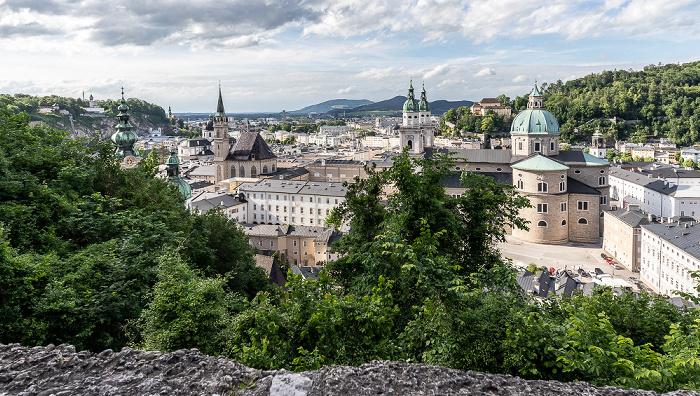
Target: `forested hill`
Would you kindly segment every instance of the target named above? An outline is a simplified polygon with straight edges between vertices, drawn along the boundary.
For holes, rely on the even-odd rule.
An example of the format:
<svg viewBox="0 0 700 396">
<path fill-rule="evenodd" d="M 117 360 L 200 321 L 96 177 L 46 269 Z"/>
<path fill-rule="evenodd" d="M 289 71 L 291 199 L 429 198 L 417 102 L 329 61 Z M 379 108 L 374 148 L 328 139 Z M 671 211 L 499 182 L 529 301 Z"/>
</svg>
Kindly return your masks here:
<svg viewBox="0 0 700 396">
<path fill-rule="evenodd" d="M 53 128 L 66 131 L 75 136 L 88 136 L 97 131 L 103 139 L 108 137 L 116 131 L 115 127 L 117 123 L 116 116 L 118 112 L 119 100 L 110 100 L 96 101 L 98 106 L 105 109 L 105 114 L 97 116 L 86 113 L 84 108 L 89 106 L 89 101 L 85 100 L 63 97 L 54 95 L 41 97 L 24 94 L 0 94 L 0 100 L 10 102 L 6 108 L 15 115 L 24 111 L 29 114 L 32 121 L 41 121 Z M 163 108 L 157 105 L 135 98 L 128 98 L 126 103 L 129 107 L 130 121 L 135 127 L 135 133 L 140 134 L 146 133 L 151 129 L 169 129 L 171 125 Z M 40 108 L 54 105 L 58 105 L 59 109 L 67 111 L 68 115 L 57 112 L 45 113 L 38 112 Z"/>
<path fill-rule="evenodd" d="M 623 70 L 606 71 L 563 83 L 559 81 L 553 84 L 542 84 L 546 108 L 552 112 L 559 121 L 563 140 L 574 141 L 587 140 L 597 127 L 610 138 L 640 141 L 655 137 L 668 137 L 682 146 L 700 142 L 700 61 L 682 64 L 650 65 L 639 71 Z M 518 107 L 524 108 L 526 101 L 516 100 Z M 616 122 L 603 120 L 617 118 Z M 577 127 L 580 133 L 573 133 Z"/>
</svg>

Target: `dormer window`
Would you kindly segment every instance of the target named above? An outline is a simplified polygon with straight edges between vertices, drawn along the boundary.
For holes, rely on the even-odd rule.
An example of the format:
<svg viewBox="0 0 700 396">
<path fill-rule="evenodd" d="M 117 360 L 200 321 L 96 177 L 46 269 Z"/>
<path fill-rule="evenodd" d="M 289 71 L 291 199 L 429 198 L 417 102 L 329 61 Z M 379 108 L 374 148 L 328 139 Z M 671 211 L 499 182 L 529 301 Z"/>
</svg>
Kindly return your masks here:
<svg viewBox="0 0 700 396">
<path fill-rule="evenodd" d="M 541 150 L 541 143 L 539 142 L 534 142 L 534 151 L 536 152 L 540 152 Z"/>
</svg>

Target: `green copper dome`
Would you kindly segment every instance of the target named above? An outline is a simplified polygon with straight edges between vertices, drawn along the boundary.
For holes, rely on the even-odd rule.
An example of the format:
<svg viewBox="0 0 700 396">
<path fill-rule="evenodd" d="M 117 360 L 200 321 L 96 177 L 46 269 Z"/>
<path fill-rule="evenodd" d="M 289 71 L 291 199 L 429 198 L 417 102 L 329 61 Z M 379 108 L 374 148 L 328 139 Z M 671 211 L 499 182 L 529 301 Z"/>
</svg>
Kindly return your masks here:
<svg viewBox="0 0 700 396">
<path fill-rule="evenodd" d="M 180 177 L 179 160 L 177 156 L 177 149 L 173 148 L 171 152 L 171 155 L 166 162 L 167 167 L 167 171 L 168 177 L 175 186 L 177 187 L 181 194 L 186 200 L 192 197 L 191 186 L 184 180 Z"/>
<path fill-rule="evenodd" d="M 122 96 L 120 105 L 118 107 L 119 112 L 117 118 L 119 122 L 116 126 L 117 131 L 111 137 L 112 142 L 117 146 L 115 150 L 118 155 L 122 157 L 130 156 L 139 157 L 139 155 L 133 146 L 139 138 L 136 133 L 132 131 L 133 126 L 129 120 L 130 117 L 128 113 L 129 108 L 124 97 L 124 92 L 122 87 Z"/>
<path fill-rule="evenodd" d="M 514 119 L 511 126 L 511 133 L 520 134 L 560 134 L 559 125 L 554 115 L 550 111 L 539 109 L 530 109 L 520 112 Z"/>
<path fill-rule="evenodd" d="M 414 89 L 412 85 L 412 81 L 411 81 L 409 89 L 408 97 L 403 106 L 403 112 L 418 112 L 419 110 L 419 104 L 414 95 Z"/>
</svg>

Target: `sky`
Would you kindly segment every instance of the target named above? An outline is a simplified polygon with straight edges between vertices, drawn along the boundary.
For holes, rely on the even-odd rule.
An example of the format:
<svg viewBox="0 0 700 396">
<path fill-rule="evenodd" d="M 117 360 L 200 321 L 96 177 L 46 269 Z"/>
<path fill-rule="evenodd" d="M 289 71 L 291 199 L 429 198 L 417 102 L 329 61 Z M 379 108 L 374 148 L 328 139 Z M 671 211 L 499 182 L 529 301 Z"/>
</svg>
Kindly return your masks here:
<svg viewBox="0 0 700 396">
<path fill-rule="evenodd" d="M 640 69 L 649 64 L 683 63 L 700 60 L 700 0 L 620 0 L 598 1 L 562 0 L 217 0 L 0 0 L 0 93 L 79 97 L 93 95 L 97 99 L 118 99 L 122 85 L 127 97 L 136 97 L 179 112 L 214 112 L 220 83 L 227 113 L 294 110 L 331 99 L 364 99 L 379 101 L 406 94 L 410 79 L 418 92 L 423 83 L 429 100 L 478 100 L 505 94 L 510 97 L 527 94 L 536 82 L 566 81 L 605 70 Z"/>
</svg>

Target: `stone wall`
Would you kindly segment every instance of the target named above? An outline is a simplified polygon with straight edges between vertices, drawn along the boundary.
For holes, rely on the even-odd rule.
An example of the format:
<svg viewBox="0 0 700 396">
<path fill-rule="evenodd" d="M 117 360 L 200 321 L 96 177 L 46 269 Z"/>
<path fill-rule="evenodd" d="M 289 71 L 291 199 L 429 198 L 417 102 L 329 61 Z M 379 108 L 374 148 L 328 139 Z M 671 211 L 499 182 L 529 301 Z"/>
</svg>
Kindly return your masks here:
<svg viewBox="0 0 700 396">
<path fill-rule="evenodd" d="M 328 366 L 312 372 L 264 371 L 250 368 L 230 359 L 203 355 L 194 349 L 163 353 L 155 351 L 141 351 L 125 348 L 118 352 L 107 350 L 100 353 L 78 352 L 70 345 L 27 348 L 14 344 L 6 345 L 0 344 L 0 395 L 39 395 L 43 396 L 92 395 L 228 395 L 247 396 L 384 395 L 543 395 L 572 396 L 576 395 L 653 396 L 655 392 L 609 387 L 595 387 L 584 382 L 564 383 L 553 381 L 527 381 L 513 376 L 466 372 L 434 366 L 397 362 L 375 361 L 358 367 Z M 665 395 L 700 395 L 700 392 L 676 391 Z"/>
</svg>

